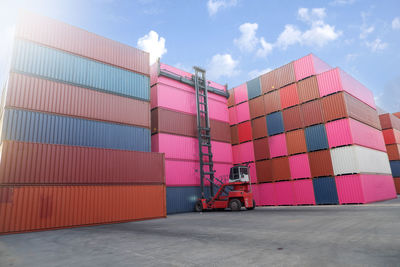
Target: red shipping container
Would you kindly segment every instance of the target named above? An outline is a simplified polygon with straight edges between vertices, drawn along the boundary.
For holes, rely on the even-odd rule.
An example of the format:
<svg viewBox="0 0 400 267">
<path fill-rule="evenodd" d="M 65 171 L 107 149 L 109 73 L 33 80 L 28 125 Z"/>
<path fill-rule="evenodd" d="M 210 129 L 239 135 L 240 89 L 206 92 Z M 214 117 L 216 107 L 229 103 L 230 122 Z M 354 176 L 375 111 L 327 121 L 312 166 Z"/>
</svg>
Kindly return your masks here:
<svg viewBox="0 0 400 267">
<path fill-rule="evenodd" d="M 313 152 L 308 153 L 311 172 L 311 174 L 313 178 L 317 177 L 328 176 L 333 176 L 333 169 L 330 151 L 328 150 L 322 150 Z"/>
<path fill-rule="evenodd" d="M 297 83 L 298 94 L 300 103 L 302 103 L 310 101 L 315 99 L 320 98 L 319 92 L 317 79 L 316 76 L 315 76 L 304 79 Z"/>
<path fill-rule="evenodd" d="M 83 226 L 159 218 L 166 217 L 166 192 L 165 185 L 82 185 L 78 186 L 64 185 L 56 186 L 0 186 L 0 196 L 7 192 L 7 201 L 0 201 L 0 234 L 63 228 L 70 227 Z"/>
<path fill-rule="evenodd" d="M 265 115 L 265 111 L 264 100 L 263 96 L 259 96 L 250 100 L 249 101 L 250 116 L 252 120 L 253 119 Z"/>
<path fill-rule="evenodd" d="M 305 103 L 304 102 L 301 106 L 301 114 L 303 121 L 305 127 L 317 124 L 320 124 L 324 122 L 322 107 L 320 99 L 318 99 Z"/>
<path fill-rule="evenodd" d="M 293 131 L 289 132 L 286 133 L 286 139 L 288 154 L 291 155 L 302 153 L 306 153 L 307 152 L 307 148 L 306 143 L 304 131 L 303 129 Z"/>
<path fill-rule="evenodd" d="M 400 131 L 393 129 L 387 129 L 382 131 L 385 142 L 386 145 L 395 144 L 400 144 Z"/>
<path fill-rule="evenodd" d="M 119 150 L 48 144 L 34 143 L 29 143 L 3 140 L 1 148 L 0 177 L 0 184 L 139 184 L 165 184 L 164 163 L 164 155 L 160 153 Z"/>
<path fill-rule="evenodd" d="M 252 127 L 252 129 L 253 139 L 257 139 L 259 138 L 266 137 L 267 135 L 267 129 L 266 120 L 265 116 L 258 118 L 251 121 Z"/>
<path fill-rule="evenodd" d="M 288 157 L 279 157 L 281 158 L 277 158 L 271 159 L 272 171 L 274 181 L 290 180 L 291 176 L 290 173 L 290 169 Z"/>
<path fill-rule="evenodd" d="M 238 133 L 239 143 L 241 143 L 252 140 L 252 132 L 251 123 L 252 122 L 249 121 L 245 122 L 238 124 Z"/>
<path fill-rule="evenodd" d="M 261 138 L 263 139 L 258 139 L 253 141 L 254 151 L 255 159 L 256 161 L 270 158 L 269 150 L 268 139 L 266 138 Z"/>
<path fill-rule="evenodd" d="M 382 129 L 389 129 L 394 128 L 392 129 L 400 130 L 400 119 L 393 115 L 394 114 L 387 113 L 385 114 L 383 114 L 379 115 L 379 117 Z"/>
<path fill-rule="evenodd" d="M 264 95 L 264 102 L 265 110 L 266 114 L 268 114 L 281 110 L 281 106 L 279 90 L 278 90 L 271 92 Z"/>
<path fill-rule="evenodd" d="M 303 119 L 302 119 L 300 106 L 296 106 L 283 110 L 282 112 L 283 120 L 285 131 L 289 131 L 302 128 L 304 127 Z"/>
<path fill-rule="evenodd" d="M 273 182 L 274 180 L 273 172 L 272 167 L 272 161 L 268 160 L 261 160 L 263 161 L 258 161 L 256 162 L 257 178 L 259 183 L 269 182 Z"/>
<path fill-rule="evenodd" d="M 400 112 L 397 112 L 392 114 L 398 118 L 400 118 Z"/>
<path fill-rule="evenodd" d="M 390 145 L 386 145 L 386 148 L 388 156 L 390 161 L 396 160 L 400 160 L 400 145 L 398 144 L 392 144 Z"/>
<path fill-rule="evenodd" d="M 281 107 L 283 109 L 299 104 L 299 98 L 297 92 L 297 88 L 296 83 L 294 83 L 290 85 L 284 87 L 279 90 L 280 93 Z"/>
<path fill-rule="evenodd" d="M 396 190 L 396 192 L 399 196 L 400 192 L 400 178 L 394 178 L 394 182 Z"/>
</svg>

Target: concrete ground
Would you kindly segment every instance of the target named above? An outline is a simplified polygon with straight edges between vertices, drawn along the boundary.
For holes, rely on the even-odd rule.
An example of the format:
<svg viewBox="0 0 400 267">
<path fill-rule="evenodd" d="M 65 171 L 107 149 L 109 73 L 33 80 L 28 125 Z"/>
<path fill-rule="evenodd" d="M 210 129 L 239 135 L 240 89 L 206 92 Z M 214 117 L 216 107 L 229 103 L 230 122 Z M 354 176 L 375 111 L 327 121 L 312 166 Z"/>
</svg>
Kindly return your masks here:
<svg viewBox="0 0 400 267">
<path fill-rule="evenodd" d="M 41 232 L 0 236 L 0 266 L 114 266 L 195 266 L 199 265 L 220 266 L 376 266 L 400 266 L 400 199 L 369 205 L 277 207 L 262 207 L 253 211 L 196 213 L 172 215 L 165 219 Z"/>
</svg>

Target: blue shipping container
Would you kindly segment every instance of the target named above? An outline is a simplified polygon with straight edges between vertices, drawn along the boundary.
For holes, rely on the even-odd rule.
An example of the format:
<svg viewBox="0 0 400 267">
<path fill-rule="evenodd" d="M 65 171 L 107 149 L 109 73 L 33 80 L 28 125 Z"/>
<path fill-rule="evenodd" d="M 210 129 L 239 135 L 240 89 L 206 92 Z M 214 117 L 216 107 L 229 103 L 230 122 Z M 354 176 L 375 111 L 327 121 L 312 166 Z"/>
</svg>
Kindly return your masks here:
<svg viewBox="0 0 400 267">
<path fill-rule="evenodd" d="M 251 99 L 261 95 L 261 89 L 260 80 L 258 77 L 254 79 L 247 82 L 247 85 L 248 99 Z"/>
<path fill-rule="evenodd" d="M 282 133 L 284 132 L 284 128 L 282 112 L 279 111 L 279 112 L 272 113 L 266 116 L 268 137 L 269 136 L 271 136 Z"/>
<path fill-rule="evenodd" d="M 325 149 L 328 149 L 329 145 L 328 144 L 327 136 L 326 132 L 325 127 L 322 123 L 318 125 L 310 126 L 305 129 L 305 133 L 307 149 L 309 152 L 314 151 Z"/>
<path fill-rule="evenodd" d="M 18 141 L 79 146 L 96 147 L 103 148 L 127 150 L 151 152 L 151 134 L 149 129 L 131 126 L 83 119 L 22 110 L 12 109 L 7 108 L 4 113 L 2 129 L 2 140 L 14 140 Z"/>
<path fill-rule="evenodd" d="M 317 178 L 313 179 L 314 192 L 316 203 L 317 204 L 339 204 L 337 190 L 335 181 L 333 177 L 319 177 L 321 178 Z"/>
<path fill-rule="evenodd" d="M 390 165 L 392 173 L 392 176 L 395 177 L 400 177 L 400 161 L 390 161 Z"/>
<path fill-rule="evenodd" d="M 150 89 L 149 82 L 149 77 L 129 71 L 113 66 L 105 64 L 72 54 L 30 42 L 17 39 L 15 39 L 14 50 L 12 64 L 12 70 L 26 74 L 30 74 L 61 82 L 64 82 L 101 91 L 145 100 L 149 100 Z"/>
<path fill-rule="evenodd" d="M 188 212 L 193 212 L 195 205 L 197 201 L 201 196 L 201 191 L 199 186 L 184 186 L 182 187 L 167 187 L 166 193 L 167 203 L 167 214 L 181 213 Z M 206 197 L 209 197 L 209 187 L 205 187 L 205 191 Z M 214 195 L 217 191 L 214 188 Z"/>
</svg>

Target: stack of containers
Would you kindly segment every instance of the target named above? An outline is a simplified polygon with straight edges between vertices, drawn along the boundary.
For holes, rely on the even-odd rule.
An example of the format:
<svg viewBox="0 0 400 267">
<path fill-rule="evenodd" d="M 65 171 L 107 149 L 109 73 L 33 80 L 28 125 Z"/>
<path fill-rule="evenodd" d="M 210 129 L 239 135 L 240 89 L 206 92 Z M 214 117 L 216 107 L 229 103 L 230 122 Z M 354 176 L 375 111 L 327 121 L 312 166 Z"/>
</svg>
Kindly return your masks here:
<svg viewBox="0 0 400 267">
<path fill-rule="evenodd" d="M 395 116 L 395 114 L 386 113 L 379 116 L 381 125 L 383 130 L 382 131 L 384 139 L 386 146 L 387 153 L 390 161 L 390 165 L 396 188 L 397 194 L 400 194 L 400 118 Z"/>
<path fill-rule="evenodd" d="M 248 102 L 252 120 L 253 146 L 249 151 L 254 151 L 254 158 L 256 162 L 256 175 L 259 183 L 257 187 L 259 205 L 290 205 L 364 203 L 393 198 L 393 183 L 391 178 L 389 165 L 372 94 L 369 90 L 353 78 L 338 68 L 333 68 L 311 54 L 265 74 L 247 83 Z M 236 87 L 233 91 L 236 98 Z M 236 112 L 235 117 L 241 116 Z"/>
<path fill-rule="evenodd" d="M 11 68 L 5 94 L 5 105 L 2 109 L 1 159 L 0 166 L 0 233 L 6 233 L 157 218 L 166 216 L 165 199 L 164 159 L 162 154 L 150 152 L 149 55 L 144 52 L 57 21 L 28 13 L 23 13 L 17 27 Z"/>
<path fill-rule="evenodd" d="M 167 214 L 193 211 L 196 202 L 200 195 L 200 176 L 199 147 L 197 135 L 197 120 L 196 97 L 194 87 L 159 74 L 161 70 L 177 77 L 192 79 L 192 74 L 162 63 L 155 63 L 151 68 L 151 83 L 152 151 L 165 153 L 165 163 L 167 194 Z M 232 149 L 230 143 L 230 137 L 227 101 L 226 97 L 209 92 L 208 101 L 211 135 L 211 139 L 215 176 L 219 177 L 228 175 L 232 164 Z M 226 93 L 226 87 L 210 81 L 209 85 Z"/>
</svg>

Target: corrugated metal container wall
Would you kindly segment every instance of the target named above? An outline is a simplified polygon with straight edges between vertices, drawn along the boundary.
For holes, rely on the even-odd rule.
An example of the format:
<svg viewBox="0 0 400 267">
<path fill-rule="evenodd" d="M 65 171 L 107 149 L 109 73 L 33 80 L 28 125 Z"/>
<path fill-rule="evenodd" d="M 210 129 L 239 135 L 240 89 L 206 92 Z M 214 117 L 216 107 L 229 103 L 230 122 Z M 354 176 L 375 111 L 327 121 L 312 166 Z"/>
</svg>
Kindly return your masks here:
<svg viewBox="0 0 400 267">
<path fill-rule="evenodd" d="M 304 179 L 306 180 L 302 180 L 292 181 L 293 185 L 295 194 L 295 203 L 298 205 L 315 205 L 315 199 L 314 192 L 313 183 L 311 179 Z"/>
<path fill-rule="evenodd" d="M 195 204 L 201 195 L 200 187 L 196 186 L 186 186 L 184 187 L 167 187 L 166 190 L 167 210 L 167 214 L 173 214 L 177 213 L 190 212 L 194 211 Z M 209 187 L 205 187 L 205 194 L 209 196 Z"/>
<path fill-rule="evenodd" d="M 262 183 L 265 182 L 273 182 L 274 180 L 273 172 L 272 167 L 272 161 L 270 160 L 261 160 L 263 161 L 258 161 L 254 164 L 256 164 L 257 176 L 258 182 Z"/>
<path fill-rule="evenodd" d="M 271 165 L 273 177 L 274 180 L 277 181 L 286 180 L 290 180 L 291 175 L 290 174 L 290 169 L 288 157 L 279 157 L 281 158 L 277 158 L 271 159 Z"/>
<path fill-rule="evenodd" d="M 400 144 L 400 131 L 399 131 L 395 129 L 385 129 L 387 130 L 383 130 L 382 133 L 384 138 L 385 144 L 389 145 L 390 144 Z"/>
<path fill-rule="evenodd" d="M 320 97 L 319 93 L 318 84 L 316 76 L 314 76 L 303 80 L 297 83 L 298 94 L 300 103 L 302 103 L 310 101 L 316 99 Z"/>
<path fill-rule="evenodd" d="M 239 143 L 238 134 L 238 132 L 237 125 L 235 125 L 230 127 L 231 135 L 231 144 L 233 144 L 234 145 Z"/>
<path fill-rule="evenodd" d="M 236 106 L 234 106 L 229 108 L 228 107 L 229 117 L 229 124 L 232 125 L 236 125 L 238 123 L 237 114 Z"/>
<path fill-rule="evenodd" d="M 268 114 L 281 110 L 281 102 L 280 97 L 279 90 L 275 90 L 264 95 L 263 97 L 264 99 L 265 113 Z"/>
<path fill-rule="evenodd" d="M 245 122 L 244 122 L 237 125 L 238 127 L 238 131 L 239 143 L 247 142 L 248 141 L 252 140 L 252 131 L 251 122 L 249 121 Z"/>
<path fill-rule="evenodd" d="M 5 109 L 2 131 L 2 140 L 11 140 L 29 142 L 82 146 L 129 150 L 144 151 L 150 152 L 150 131 L 149 129 L 132 126 L 94 121 L 70 117 L 47 114 L 22 110 L 9 109 Z"/>
<path fill-rule="evenodd" d="M 244 163 L 253 162 L 254 160 L 254 149 L 253 142 L 248 142 L 238 145 L 239 149 L 239 153 L 238 158 L 239 162 L 237 163 Z M 230 155 L 226 156 L 229 157 L 229 156 Z"/>
<path fill-rule="evenodd" d="M 391 174 L 391 172 L 388 157 L 386 153 L 381 151 L 375 150 L 369 148 L 353 145 L 355 146 L 351 146 L 341 147 L 335 148 L 330 150 L 331 155 L 334 173 L 336 175 L 356 173 L 366 173 L 387 174 Z"/>
<path fill-rule="evenodd" d="M 8 193 L 7 201 L 0 202 L 0 233 L 7 233 L 49 229 L 57 228 L 130 221 L 159 218 L 166 216 L 165 189 L 165 185 L 147 185 L 99 186 L 90 185 L 86 186 L 0 186 L 0 194 Z"/>
<path fill-rule="evenodd" d="M 386 113 L 388 114 L 383 114 L 379 115 L 379 117 L 382 129 L 391 129 L 391 128 L 395 129 L 400 130 L 400 119 L 393 115 L 394 114 Z"/>
<path fill-rule="evenodd" d="M 306 56 L 294 61 L 294 66 L 296 78 L 296 82 L 310 76 L 322 73 L 323 72 L 327 71 L 332 68 L 329 65 L 312 54 L 310 54 Z"/>
<path fill-rule="evenodd" d="M 400 160 L 400 145 L 398 144 L 391 144 L 386 146 L 388 156 L 390 161 L 396 160 Z"/>
<path fill-rule="evenodd" d="M 311 173 L 310 168 L 309 159 L 307 154 L 297 154 L 299 155 L 290 156 L 289 158 L 289 162 L 291 174 L 291 178 L 294 179 L 309 178 L 311 177 Z"/>
<path fill-rule="evenodd" d="M 239 104 L 243 102 L 246 102 L 248 99 L 247 85 L 245 82 L 244 84 L 237 86 L 239 87 L 234 88 L 235 96 L 235 104 Z"/>
<path fill-rule="evenodd" d="M 331 176 L 333 176 L 334 173 L 332 163 L 331 155 L 329 151 L 330 150 L 319 150 L 321 151 L 317 151 L 308 153 L 310 166 L 311 174 L 312 177 Z"/>
<path fill-rule="evenodd" d="M 288 182 L 281 182 L 275 183 L 274 190 L 275 188 L 276 204 L 279 205 L 295 205 L 295 196 L 294 189 L 293 185 L 291 181 L 286 181 Z"/>
<path fill-rule="evenodd" d="M 276 205 L 276 199 L 274 187 L 275 187 L 275 183 L 266 183 L 264 184 L 260 184 L 255 187 L 257 193 L 256 193 L 258 200 L 257 198 L 256 205 L 259 206 L 272 206 Z"/>
<path fill-rule="evenodd" d="M 293 62 L 292 62 L 278 68 L 274 70 L 277 83 L 276 88 L 280 88 L 284 86 L 288 85 L 295 82 L 296 80 L 295 74 L 294 71 L 294 66 Z"/>
<path fill-rule="evenodd" d="M 337 204 L 339 203 L 335 181 L 333 177 L 320 177 L 322 178 L 313 179 L 314 192 L 315 196 L 316 202 L 318 205 L 323 204 Z"/>
<path fill-rule="evenodd" d="M 322 100 L 318 99 L 302 104 L 301 107 L 301 114 L 303 122 L 305 127 L 309 126 L 322 123 L 324 122 L 323 111 L 321 101 Z"/>
<path fill-rule="evenodd" d="M 271 158 L 273 158 L 282 156 L 286 156 L 289 154 L 287 153 L 286 138 L 284 132 L 283 134 L 276 135 L 268 138 L 268 144 Z"/>
<path fill-rule="evenodd" d="M 270 136 L 282 133 L 284 132 L 284 128 L 283 121 L 282 112 L 276 112 L 266 116 L 267 124 L 267 131 L 269 136 Z"/>
<path fill-rule="evenodd" d="M 305 129 L 305 135 L 306 139 L 307 149 L 309 152 L 323 149 L 327 149 L 329 147 L 325 127 L 325 125 L 321 124 L 317 125 L 311 126 Z"/>
<path fill-rule="evenodd" d="M 258 139 L 253 141 L 254 151 L 255 159 L 256 161 L 270 158 L 269 151 L 268 139 L 266 138 L 261 138 L 263 139 Z"/>
<path fill-rule="evenodd" d="M 262 138 L 267 136 L 267 130 L 266 117 L 263 116 L 263 117 L 258 118 L 251 121 L 252 130 L 253 138 L 254 139 Z"/>
<path fill-rule="evenodd" d="M 264 94 L 279 88 L 279 87 L 276 86 L 278 85 L 276 77 L 276 72 L 277 71 L 273 70 L 260 76 L 261 89 L 263 94 Z"/>
<path fill-rule="evenodd" d="M 3 141 L 1 147 L 0 178 L 0 184 L 114 184 L 121 183 L 164 184 L 164 162 L 163 155 L 158 153 L 154 153 L 82 147 L 20 142 L 8 141 Z"/>
<path fill-rule="evenodd" d="M 20 72 L 36 75 L 50 79 L 70 83 L 76 85 L 80 85 L 97 90 L 145 100 L 149 100 L 150 93 L 149 86 L 149 77 L 109 65 L 93 61 L 89 59 L 64 52 L 26 41 L 16 39 L 14 43 L 13 57 L 10 69 Z"/>
<path fill-rule="evenodd" d="M 87 57 L 113 65 L 117 66 L 149 76 L 149 53 L 143 51 L 86 31 L 82 29 L 66 24 L 53 19 L 25 11 L 19 17 L 15 33 L 16 37 L 29 40 L 38 43 L 73 53 L 78 55 Z"/>
<path fill-rule="evenodd" d="M 249 121 L 250 119 L 250 114 L 249 105 L 247 101 L 236 106 L 237 122 L 240 123 L 245 121 Z"/>
<path fill-rule="evenodd" d="M 66 84 L 15 73 L 10 73 L 7 89 L 6 106 L 31 110 L 85 118 L 105 121 L 123 123 L 143 127 L 150 128 L 150 102 L 124 97 Z"/>
<path fill-rule="evenodd" d="M 258 117 L 263 116 L 267 113 L 265 113 L 264 101 L 263 96 L 262 96 L 249 100 L 249 104 L 250 114 L 251 119 L 257 118 Z"/>
<path fill-rule="evenodd" d="M 302 153 L 306 153 L 307 151 L 307 147 L 305 138 L 304 131 L 303 129 L 293 131 L 289 132 L 286 133 L 286 140 L 288 152 L 289 155 L 292 155 Z"/>
<path fill-rule="evenodd" d="M 235 98 L 234 89 L 230 89 L 229 91 L 228 89 L 229 97 L 227 101 L 228 108 L 229 107 L 234 106 L 235 104 Z"/>
<path fill-rule="evenodd" d="M 400 112 L 395 112 L 397 113 L 393 113 L 393 115 L 400 119 Z"/>
<path fill-rule="evenodd" d="M 281 107 L 283 109 L 299 104 L 299 98 L 297 92 L 297 87 L 295 83 L 284 87 L 279 90 L 280 93 Z"/>
<path fill-rule="evenodd" d="M 398 194 L 400 194 L 400 178 L 394 178 L 394 181 L 397 195 Z"/>
<path fill-rule="evenodd" d="M 390 161 L 390 166 L 393 178 L 394 177 L 400 177 L 400 161 Z"/>
<path fill-rule="evenodd" d="M 247 82 L 247 91 L 248 99 L 252 99 L 256 97 L 261 95 L 261 89 L 260 80 L 258 77 L 254 79 Z"/>
<path fill-rule="evenodd" d="M 304 127 L 304 124 L 302 119 L 300 106 L 296 106 L 283 110 L 282 112 L 285 131 L 289 131 L 302 128 Z"/>
</svg>

